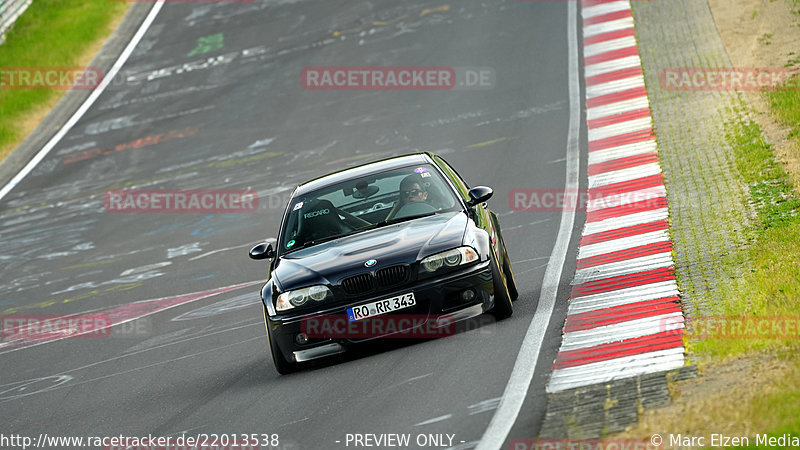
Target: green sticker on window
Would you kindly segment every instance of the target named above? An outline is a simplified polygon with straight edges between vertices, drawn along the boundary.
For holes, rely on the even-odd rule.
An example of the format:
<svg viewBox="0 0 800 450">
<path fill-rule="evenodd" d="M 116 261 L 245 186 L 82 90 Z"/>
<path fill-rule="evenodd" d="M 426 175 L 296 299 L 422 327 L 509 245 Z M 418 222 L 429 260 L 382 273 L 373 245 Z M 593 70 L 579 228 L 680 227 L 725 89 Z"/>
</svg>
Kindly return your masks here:
<svg viewBox="0 0 800 450">
<path fill-rule="evenodd" d="M 290 241 L 286 243 L 286 248 L 288 249 L 294 246 L 295 242 L 295 240 L 290 240 Z"/>
</svg>

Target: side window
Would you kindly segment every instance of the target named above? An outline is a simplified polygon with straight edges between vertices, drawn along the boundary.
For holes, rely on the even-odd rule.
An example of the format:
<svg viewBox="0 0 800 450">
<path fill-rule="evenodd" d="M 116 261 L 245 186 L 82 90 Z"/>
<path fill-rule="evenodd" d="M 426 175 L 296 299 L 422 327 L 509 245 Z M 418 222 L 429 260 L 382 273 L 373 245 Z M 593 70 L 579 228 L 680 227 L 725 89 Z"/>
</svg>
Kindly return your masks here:
<svg viewBox="0 0 800 450">
<path fill-rule="evenodd" d="M 459 192 L 464 200 L 469 200 L 469 186 L 464 182 L 460 176 L 447 162 L 437 155 L 432 155 L 437 164 L 447 176 Z"/>
</svg>

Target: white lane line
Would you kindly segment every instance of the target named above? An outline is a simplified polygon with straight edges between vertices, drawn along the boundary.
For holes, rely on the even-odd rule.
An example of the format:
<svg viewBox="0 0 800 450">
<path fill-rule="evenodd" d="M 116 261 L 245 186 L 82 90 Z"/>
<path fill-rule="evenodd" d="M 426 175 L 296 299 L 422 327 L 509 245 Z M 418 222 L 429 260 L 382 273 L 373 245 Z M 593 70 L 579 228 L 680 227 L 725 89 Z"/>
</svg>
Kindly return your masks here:
<svg viewBox="0 0 800 450">
<path fill-rule="evenodd" d="M 103 78 L 100 84 L 87 98 L 71 117 L 31 160 L 0 190 L 0 199 L 2 199 L 34 169 L 72 128 L 89 109 L 116 76 L 157 16 L 163 5 L 165 0 L 155 0 L 156 2 L 139 28 L 114 64 Z"/>
<path fill-rule="evenodd" d="M 646 141 L 633 143 L 596 151 L 589 153 L 588 161 L 589 165 L 605 162 L 624 157 L 657 152 L 657 146 L 655 138 Z"/>
<path fill-rule="evenodd" d="M 646 353 L 578 366 L 554 370 L 547 388 L 547 393 L 553 393 L 577 387 L 584 386 L 637 376 L 644 374 L 677 369 L 684 365 L 684 350 L 682 346 L 674 348 Z"/>
<path fill-rule="evenodd" d="M 682 311 L 675 312 L 621 322 L 580 331 L 569 332 L 564 334 L 561 347 L 559 351 L 562 352 L 592 347 L 599 345 L 656 334 L 660 332 L 685 328 Z"/>
<path fill-rule="evenodd" d="M 494 450 L 502 447 L 517 418 L 526 396 L 534 374 L 546 330 L 552 316 L 560 281 L 568 250 L 575 218 L 574 208 L 566 208 L 562 213 L 557 237 L 544 275 L 537 308 L 524 338 L 513 369 L 501 400 L 492 418 L 477 447 L 478 450 Z M 581 103 L 578 55 L 577 2 L 567 2 L 567 26 L 570 112 L 566 151 L 566 176 L 564 193 L 577 192 L 579 185 L 579 159 Z"/>
<path fill-rule="evenodd" d="M 631 6 L 629 0 L 619 0 L 621 1 L 610 2 L 595 6 L 582 8 L 581 15 L 584 18 L 589 18 L 605 14 L 626 10 L 630 10 Z"/>
<path fill-rule="evenodd" d="M 606 41 L 595 44 L 588 45 L 584 47 L 584 57 L 588 57 L 614 50 L 636 46 L 637 44 L 635 39 L 632 35 L 627 37 L 619 38 Z"/>
</svg>

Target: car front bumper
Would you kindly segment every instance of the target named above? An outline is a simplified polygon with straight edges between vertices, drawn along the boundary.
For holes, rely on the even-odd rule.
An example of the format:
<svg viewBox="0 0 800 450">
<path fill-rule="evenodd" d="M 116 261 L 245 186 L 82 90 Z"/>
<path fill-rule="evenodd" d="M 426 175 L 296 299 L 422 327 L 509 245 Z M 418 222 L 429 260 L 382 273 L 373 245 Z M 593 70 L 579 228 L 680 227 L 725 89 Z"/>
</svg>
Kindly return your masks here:
<svg viewBox="0 0 800 450">
<path fill-rule="evenodd" d="M 402 286 L 392 291 L 358 299 L 349 303 L 302 315 L 265 317 L 269 335 L 287 361 L 301 362 L 341 353 L 363 342 L 381 338 L 431 338 L 447 336 L 455 332 L 454 324 L 486 312 L 493 306 L 494 288 L 490 261 L 485 261 L 460 271 L 416 281 L 411 285 Z M 409 293 L 413 292 L 416 302 L 414 306 L 358 321 L 349 321 L 346 312 L 348 308 Z"/>
</svg>

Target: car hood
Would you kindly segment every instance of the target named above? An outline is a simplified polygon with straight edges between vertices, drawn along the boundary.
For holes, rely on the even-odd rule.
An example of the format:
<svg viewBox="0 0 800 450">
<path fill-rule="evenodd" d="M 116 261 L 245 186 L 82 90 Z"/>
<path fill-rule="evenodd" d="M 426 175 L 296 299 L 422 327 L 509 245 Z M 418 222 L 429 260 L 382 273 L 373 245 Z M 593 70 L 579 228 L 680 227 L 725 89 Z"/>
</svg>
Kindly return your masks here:
<svg viewBox="0 0 800 450">
<path fill-rule="evenodd" d="M 337 239 L 284 255 L 271 275 L 283 290 L 315 284 L 337 284 L 341 279 L 354 274 L 377 270 L 381 268 L 397 264 L 411 264 L 429 255 L 462 245 L 463 236 L 469 219 L 464 212 L 448 212 L 399 223 Z M 371 267 L 366 267 L 365 262 L 373 258 L 377 263 Z"/>
</svg>

